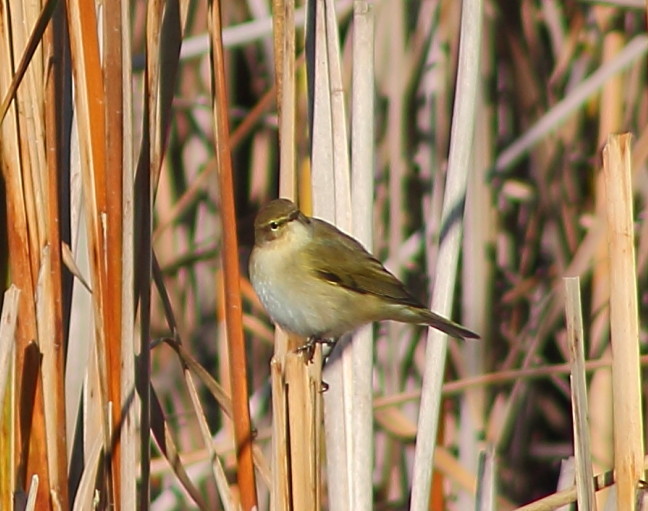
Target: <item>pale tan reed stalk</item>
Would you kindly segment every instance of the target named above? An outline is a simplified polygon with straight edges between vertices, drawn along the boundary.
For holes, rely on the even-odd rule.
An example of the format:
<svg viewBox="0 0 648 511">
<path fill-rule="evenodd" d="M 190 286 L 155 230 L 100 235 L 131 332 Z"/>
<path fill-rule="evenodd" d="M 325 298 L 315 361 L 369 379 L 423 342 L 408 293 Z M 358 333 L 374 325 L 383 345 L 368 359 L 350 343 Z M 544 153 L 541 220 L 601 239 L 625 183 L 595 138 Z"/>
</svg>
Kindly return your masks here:
<svg viewBox="0 0 648 511">
<path fill-rule="evenodd" d="M 631 158 L 631 134 L 611 135 L 603 151 L 607 200 L 608 240 L 610 263 L 610 330 L 613 360 L 612 372 L 613 394 L 615 470 L 617 482 L 617 508 L 630 511 L 636 509 L 636 493 L 639 480 L 644 478 L 644 452 L 641 380 L 639 358 L 639 333 L 634 238 L 633 196 Z"/>
<path fill-rule="evenodd" d="M 476 511 L 494 511 L 498 509 L 497 504 L 497 466 L 496 457 L 493 447 L 480 453 L 477 477 L 477 485 L 475 501 L 475 507 Z"/>
<path fill-rule="evenodd" d="M 296 188 L 295 157 L 295 75 L 294 61 L 295 53 L 294 0 L 273 0 L 273 27 L 275 78 L 279 124 L 279 142 L 280 164 L 279 197 L 295 198 Z M 292 469 L 290 451 L 288 400 L 286 390 L 286 359 L 289 349 L 289 338 L 282 332 L 276 329 L 274 355 L 271 361 L 272 407 L 273 414 L 272 457 L 272 466 L 271 509 L 275 511 L 290 511 L 291 489 Z M 296 388 L 303 387 L 296 382 Z"/>
<path fill-rule="evenodd" d="M 473 145 L 479 71 L 479 50 L 481 43 L 481 35 L 483 3 L 479 0 L 465 2 L 462 7 L 461 30 L 461 40 L 455 102 L 453 114 L 451 142 L 441 225 L 442 238 L 436 267 L 443 270 L 437 273 L 432 302 L 432 309 L 449 317 L 454 291 L 462 227 L 461 222 Z M 435 443 L 437 438 L 439 413 L 448 340 L 446 335 L 431 328 L 428 333 L 422 394 L 419 416 L 412 488 L 412 511 L 423 511 L 429 504 Z"/>
<path fill-rule="evenodd" d="M 12 360 L 15 348 L 15 333 L 20 291 L 16 286 L 12 285 L 5 291 L 3 300 L 2 313 L 0 320 L 0 410 L 3 410 L 7 389 L 7 382 L 13 371 L 12 364 Z M 9 461 L 10 457 L 8 455 L 3 462 Z M 4 470 L 10 470 L 6 466 Z"/>
<path fill-rule="evenodd" d="M 590 393 L 591 397 L 589 411 L 593 465 L 593 470 L 599 472 L 607 469 L 614 463 L 614 447 L 610 439 L 613 433 L 613 416 L 610 412 L 612 401 L 612 383 L 610 370 L 606 368 L 593 374 L 590 385 Z M 593 260 L 591 305 L 592 319 L 587 327 L 589 342 L 588 353 L 592 356 L 606 350 L 606 357 L 611 357 L 611 347 L 608 340 L 609 326 L 609 308 L 610 290 L 608 250 L 605 237 L 601 236 L 598 242 Z M 623 92 L 626 86 L 623 74 L 619 73 L 608 79 L 602 87 L 598 131 L 598 147 L 603 146 L 609 134 L 618 132 L 623 127 L 625 98 Z M 605 30 L 601 60 L 604 65 L 613 62 L 626 44 L 628 37 L 622 30 Z M 595 175 L 594 196 L 597 219 L 604 225 L 606 206 L 606 195 L 604 174 L 598 166 L 593 171 Z M 594 8 L 596 22 L 602 28 L 607 25 L 611 11 L 609 6 L 601 5 Z M 597 505 L 601 509 L 610 495 L 610 490 L 597 493 Z"/>
<path fill-rule="evenodd" d="M 350 162 L 348 150 L 347 117 L 345 107 L 344 84 L 342 79 L 339 35 L 333 0 L 317 0 L 310 5 L 315 11 L 310 28 L 314 49 L 313 61 L 311 65 L 313 75 L 312 102 L 312 176 L 313 214 L 333 223 L 346 232 L 350 232 L 352 227 Z M 343 338 L 335 358 L 329 359 L 325 373 L 325 380 L 330 384 L 329 391 L 323 394 L 329 507 L 342 510 L 353 509 L 353 496 L 356 475 L 353 469 L 353 432 L 354 422 L 353 399 L 354 394 L 353 367 L 353 344 L 346 344 Z"/>
<path fill-rule="evenodd" d="M 280 511 L 295 509 L 320 509 L 320 474 L 321 398 L 319 391 L 321 376 L 321 349 L 317 349 L 312 363 L 306 364 L 304 356 L 294 350 L 306 341 L 277 331 L 275 337 L 275 351 L 271 364 L 271 379 L 273 391 L 273 483 L 271 491 L 271 510 Z M 296 104 L 296 83 L 295 70 L 296 66 L 294 0 L 274 1 L 273 15 L 275 59 L 275 77 L 279 118 L 280 166 L 279 196 L 294 199 L 297 191 L 296 156 Z"/>
<path fill-rule="evenodd" d="M 353 28 L 353 50 L 351 150 L 352 161 L 351 184 L 353 234 L 370 251 L 373 247 L 374 149 L 374 97 L 375 93 L 374 74 L 374 5 L 364 0 L 355 0 L 354 5 Z M 371 509 L 373 501 L 374 438 L 372 399 L 373 395 L 373 368 L 374 339 L 372 325 L 367 325 L 354 334 L 352 354 L 353 360 L 353 410 L 352 447 L 354 484 L 351 489 L 352 507 L 357 510 Z"/>
<path fill-rule="evenodd" d="M 576 277 L 564 278 L 566 297 L 567 340 L 569 345 L 570 363 L 572 369 L 571 376 L 571 391 L 576 473 L 577 499 L 580 509 L 596 511 L 596 504 L 593 480 L 593 469 L 590 442 L 590 434 L 586 379 L 585 375 L 584 334 L 580 294 L 580 279 Z"/>
<path fill-rule="evenodd" d="M 133 109 L 132 72 L 131 61 L 132 49 L 131 42 L 132 36 L 129 19 L 130 11 L 128 2 L 120 2 L 122 62 L 121 87 L 123 92 L 122 103 L 123 140 L 122 145 L 122 223 L 121 326 L 121 355 L 122 359 L 120 380 L 121 396 L 121 416 L 122 422 L 120 439 L 121 453 L 121 465 L 120 470 L 122 474 L 134 474 L 138 473 L 137 460 L 139 450 L 137 426 L 138 407 L 135 377 L 135 362 L 136 342 L 134 318 L 136 309 L 134 288 L 135 276 L 134 229 L 135 216 L 134 203 L 134 183 L 135 163 L 133 158 L 135 141 Z M 134 509 L 137 505 L 137 481 L 135 477 L 122 477 L 120 506 L 122 510 Z"/>
</svg>

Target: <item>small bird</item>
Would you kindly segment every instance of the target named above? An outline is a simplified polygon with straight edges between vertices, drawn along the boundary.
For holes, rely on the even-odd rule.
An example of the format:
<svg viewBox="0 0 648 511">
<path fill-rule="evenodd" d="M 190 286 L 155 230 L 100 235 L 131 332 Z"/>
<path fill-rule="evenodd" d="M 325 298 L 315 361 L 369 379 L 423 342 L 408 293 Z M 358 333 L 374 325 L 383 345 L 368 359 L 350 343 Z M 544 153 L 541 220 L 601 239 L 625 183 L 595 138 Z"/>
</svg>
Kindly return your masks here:
<svg viewBox="0 0 648 511">
<path fill-rule="evenodd" d="M 326 221 L 304 215 L 291 200 L 277 199 L 265 205 L 255 218 L 255 243 L 250 260 L 250 277 L 252 285 L 273 321 L 285 331 L 307 338 L 309 342 L 300 349 L 311 350 L 315 343 L 333 339 L 373 321 L 389 320 L 430 326 L 458 338 L 479 338 L 478 334 L 431 311 L 410 294 L 403 284 L 357 241 Z"/>
</svg>

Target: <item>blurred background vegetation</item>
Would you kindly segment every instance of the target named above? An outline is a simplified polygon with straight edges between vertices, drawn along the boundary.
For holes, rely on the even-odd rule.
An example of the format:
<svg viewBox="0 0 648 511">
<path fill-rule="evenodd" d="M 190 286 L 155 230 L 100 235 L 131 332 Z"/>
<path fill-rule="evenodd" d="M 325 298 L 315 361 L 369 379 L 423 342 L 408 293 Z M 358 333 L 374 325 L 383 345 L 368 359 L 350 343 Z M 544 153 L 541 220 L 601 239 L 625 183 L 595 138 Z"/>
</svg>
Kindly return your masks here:
<svg viewBox="0 0 648 511">
<path fill-rule="evenodd" d="M 494 445 L 503 510 L 556 492 L 562 460 L 574 454 L 562 277 L 581 276 L 584 315 L 594 473 L 601 473 L 613 467 L 612 409 L 608 307 L 609 285 L 601 149 L 610 133 L 632 132 L 640 318 L 645 320 L 648 225 L 644 220 L 647 200 L 648 113 L 646 7 L 642 1 L 524 0 L 517 2 L 486 0 L 484 5 L 481 77 L 472 174 L 469 178 L 458 298 L 454 317 L 483 335 L 478 346 L 450 345 L 439 442 L 458 464 L 445 463 L 436 488 L 446 509 L 465 509 L 466 477 L 475 477 L 478 451 Z M 461 2 L 450 0 L 376 0 L 374 4 L 376 85 L 374 253 L 423 300 L 429 300 L 435 274 L 444 270 L 435 266 L 454 100 Z M 221 264 L 222 234 L 213 125 L 207 2 L 189 1 L 180 4 L 183 33 L 164 155 L 154 187 L 152 244 L 184 347 L 227 389 L 230 383 L 224 327 Z M 241 263 L 244 273 L 253 240 L 252 220 L 260 205 L 278 196 L 279 161 L 270 1 L 248 0 L 222 3 L 234 184 Z M 375 509 L 407 509 L 426 331 L 379 323 L 375 328 Z M 218 500 L 192 401 L 175 351 L 159 342 L 152 352 L 152 382 L 185 467 L 206 503 Z M 271 420 L 270 363 L 274 330 L 245 279 L 242 288 L 251 413 L 258 445 L 268 454 Z M 134 0 L 127 6 L 131 52 L 124 61 L 132 63 L 132 117 L 125 120 L 124 138 L 130 137 L 132 168 L 139 157 L 146 81 L 148 1 Z M 73 162 L 71 172 L 62 171 L 61 237 L 70 247 L 82 275 L 92 274 L 84 231 L 90 217 L 77 198 L 80 175 Z M 188 509 L 196 507 L 159 451 L 154 448 L 151 469 L 151 500 L 155 509 Z M 72 296 L 69 273 L 65 270 L 62 339 L 92 338 L 92 306 L 77 278 Z M 4 178 L 0 267 L 7 283 L 15 282 L 16 246 L 7 241 L 17 225 L 11 214 L 11 187 L 7 182 L 12 166 L 5 119 L 1 144 Z M 233 427 L 204 386 L 198 386 L 198 395 L 229 481 L 234 484 Z M 304 60 L 297 69 L 297 163 L 302 204 L 309 205 L 309 146 Z M 344 81 L 350 84 L 352 63 L 352 1 L 336 1 Z M 163 299 L 153 291 L 151 309 L 151 338 L 172 337 Z M 85 375 L 89 355 L 66 349 L 66 381 Z M 4 32 L 3 44 L 17 36 L 16 21 L 22 17 L 20 3 L 5 0 L 1 5 L 13 18 L 13 31 Z M 15 73 L 25 38 L 15 43 L 9 76 Z M 75 416 L 67 419 L 68 446 L 74 445 Z M 64 145 L 72 160 L 79 157 L 75 143 Z M 7 95 L 9 79 L 0 80 L 0 100 Z M 298 54 L 303 48 L 304 31 L 298 28 Z M 9 417 L 12 400 L 4 400 L 4 417 Z M 259 492 L 262 509 L 267 508 L 267 492 Z M 22 110 L 8 114 L 19 120 L 29 115 Z M 641 350 L 645 353 L 646 331 L 640 330 Z M 171 87 L 173 74 L 157 78 Z M 46 60 L 38 53 L 40 76 Z"/>
</svg>

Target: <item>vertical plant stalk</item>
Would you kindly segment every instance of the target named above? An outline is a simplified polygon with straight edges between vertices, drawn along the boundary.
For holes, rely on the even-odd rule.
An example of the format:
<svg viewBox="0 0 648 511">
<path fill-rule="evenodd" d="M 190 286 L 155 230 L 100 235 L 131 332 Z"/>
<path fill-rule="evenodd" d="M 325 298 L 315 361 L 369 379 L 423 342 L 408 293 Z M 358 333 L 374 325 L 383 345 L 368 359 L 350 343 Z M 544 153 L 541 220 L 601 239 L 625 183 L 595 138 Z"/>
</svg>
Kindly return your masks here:
<svg viewBox="0 0 648 511">
<path fill-rule="evenodd" d="M 12 493 L 15 488 L 12 484 L 12 477 L 14 469 L 14 457 L 12 451 L 12 438 L 15 431 L 14 424 L 15 397 L 14 392 L 16 331 L 20 291 L 13 283 L 4 293 L 2 309 L 0 320 L 0 424 L 4 424 L 0 429 L 0 452 L 8 453 L 0 458 L 0 509 L 11 509 L 13 504 Z"/>
<path fill-rule="evenodd" d="M 106 346 L 108 389 L 109 400 L 113 403 L 112 424 L 115 431 L 122 422 L 122 413 L 121 404 L 123 400 L 121 385 L 122 338 L 122 257 L 123 201 L 122 197 L 123 185 L 123 130 L 123 108 L 122 27 L 121 0 L 107 0 L 105 4 L 104 17 L 103 63 L 106 130 L 105 146 L 106 164 L 106 252 L 106 270 L 107 274 L 106 299 Z M 115 438 L 110 447 L 113 482 L 114 503 L 119 510 L 121 502 L 121 446 L 119 441 L 120 435 Z"/>
<path fill-rule="evenodd" d="M 609 302 L 609 264 L 608 253 L 605 239 L 602 235 L 595 252 L 592 279 L 592 298 L 591 309 L 594 315 L 590 327 L 590 354 L 597 354 L 601 352 L 603 343 L 607 340 L 607 325 L 609 321 L 609 310 L 607 306 Z M 609 133 L 618 133 L 623 126 L 624 104 L 624 82 L 623 75 L 618 74 L 609 78 L 602 86 L 598 140 L 599 146 L 603 146 Z M 603 29 L 605 33 L 602 58 L 604 64 L 614 61 L 625 44 L 626 36 L 619 31 Z M 603 172 L 597 172 L 595 178 L 595 205 L 597 217 L 604 222 L 606 207 L 605 184 Z M 612 461 L 613 457 L 610 442 L 605 442 L 605 436 L 597 443 L 600 451 L 595 458 Z M 606 6 L 597 6 L 594 12 L 599 14 L 596 18 L 600 27 L 609 23 L 610 7 Z M 600 427 L 596 434 L 603 434 L 604 428 Z"/>
<path fill-rule="evenodd" d="M 486 333 L 490 330 L 493 314 L 485 304 L 493 303 L 493 279 L 495 274 L 493 260 L 486 256 L 495 239 L 495 228 L 498 224 L 498 209 L 492 205 L 492 189 L 488 176 L 494 157 L 496 142 L 490 126 L 495 122 L 495 109 L 487 92 L 483 91 L 479 94 L 477 109 L 477 125 L 474 131 L 479 134 L 475 141 L 471 166 L 474 170 L 469 177 L 464 229 L 461 277 L 463 289 L 471 289 L 466 293 L 462 293 L 461 300 L 462 321 L 479 332 Z M 466 469 L 476 471 L 478 467 L 475 453 L 483 448 L 483 434 L 488 413 L 486 394 L 484 387 L 468 388 L 462 397 L 460 407 L 459 460 Z M 469 342 L 461 344 L 461 358 L 464 368 L 458 372 L 464 377 L 482 375 L 486 369 L 490 341 L 487 337 L 478 342 Z M 482 81 L 495 74 L 495 58 L 490 51 L 495 36 L 494 21 L 486 16 L 483 24 L 482 48 L 480 54 L 480 76 Z M 457 507 L 462 509 L 471 507 L 476 498 L 469 492 L 463 491 L 459 494 Z"/>
<path fill-rule="evenodd" d="M 30 365 L 34 349 L 33 340 L 38 338 L 36 327 L 35 286 L 39 251 L 33 252 L 32 247 L 39 247 L 29 235 L 30 225 L 27 202 L 34 203 L 30 197 L 34 190 L 23 182 L 30 172 L 30 163 L 25 145 L 30 140 L 30 136 L 22 136 L 24 116 L 19 113 L 17 87 L 18 80 L 12 74 L 18 70 L 16 66 L 17 54 L 23 51 L 15 39 L 18 28 L 14 24 L 21 15 L 22 5 L 11 5 L 5 0 L 0 7 L 0 60 L 4 65 L 0 66 L 0 89 L 7 112 L 0 125 L 0 160 L 6 191 L 8 235 L 9 264 L 12 283 L 20 289 L 18 320 L 15 343 L 15 363 L 12 399 L 16 407 L 7 418 L 11 423 L 9 436 L 13 436 L 13 442 L 6 442 L 7 451 L 14 449 L 10 470 L 0 475 L 3 479 L 1 486 L 8 487 L 9 497 L 14 491 L 19 494 L 27 490 L 29 474 L 39 474 L 43 481 L 38 487 L 38 502 L 45 506 L 50 506 L 49 483 L 41 374 Z M 13 84 L 13 95 L 4 96 L 5 91 L 10 91 Z M 20 69 L 24 73 L 28 61 Z M 35 223 L 30 230 L 37 232 Z"/>
<path fill-rule="evenodd" d="M 134 193 L 133 131 L 131 51 L 130 10 L 129 2 L 120 2 L 122 29 L 121 33 L 122 81 L 123 126 L 122 169 L 122 234 L 121 302 L 122 307 L 121 316 L 121 412 L 120 457 L 121 465 L 120 474 L 137 474 L 137 411 L 135 405 L 135 330 L 134 326 L 135 308 L 134 277 Z M 137 477 L 121 477 L 120 493 L 122 510 L 136 509 L 137 504 Z"/>
<path fill-rule="evenodd" d="M 477 478 L 477 485 L 475 503 L 475 507 L 476 511 L 495 511 L 497 509 L 497 462 L 494 448 L 491 445 L 487 450 L 480 453 L 479 460 Z"/>
<path fill-rule="evenodd" d="M 599 230 L 602 235 L 598 237 L 592 263 L 591 303 L 590 308 L 592 317 L 588 324 L 588 354 L 595 357 L 604 352 L 603 356 L 611 358 L 611 347 L 609 343 L 609 310 L 610 290 L 608 249 L 605 236 L 606 206 L 606 197 L 604 173 L 596 166 L 593 175 L 595 212 Z M 594 373 L 591 377 L 589 386 L 592 402 L 588 416 L 591 427 L 591 450 L 594 471 L 602 471 L 612 466 L 614 458 L 613 433 L 613 414 L 609 412 L 612 405 L 612 382 L 610 368 L 605 368 Z M 618 133 L 623 130 L 626 100 L 625 92 L 627 85 L 623 74 L 619 73 L 606 80 L 602 87 L 600 98 L 597 147 L 602 147 L 610 133 Z M 604 34 L 602 44 L 601 66 L 613 63 L 625 45 L 628 37 L 622 29 L 611 30 L 608 24 L 613 6 L 600 5 L 593 8 L 594 18 Z M 597 495 L 598 506 L 602 508 L 611 495 L 611 491 L 604 491 Z"/>
<path fill-rule="evenodd" d="M 140 463 L 141 467 L 139 509 L 144 511 L 150 508 L 150 449 L 152 414 L 155 408 L 151 393 L 151 345 L 150 340 L 152 253 L 152 211 L 153 197 L 160 173 L 166 144 L 182 34 L 179 0 L 167 0 L 163 2 L 149 2 L 147 6 L 146 29 L 146 63 L 142 144 L 135 179 L 134 215 L 135 251 L 138 256 L 135 271 L 135 286 L 140 302 L 140 325 L 139 340 L 140 344 L 139 367 L 136 384 L 140 398 Z M 159 431 L 160 425 L 153 421 L 153 425 Z"/>
<path fill-rule="evenodd" d="M 229 352 L 234 426 L 237 460 L 237 479 L 241 494 L 241 503 L 244 511 L 249 511 L 257 507 L 257 500 L 252 451 L 252 436 L 248 397 L 247 371 L 243 333 L 240 287 L 240 271 L 238 257 L 238 244 L 236 228 L 236 218 L 229 137 L 228 102 L 225 78 L 225 63 L 222 40 L 222 27 L 220 2 L 209 1 L 209 23 L 212 63 L 212 98 L 214 118 L 214 135 L 217 160 L 223 229 L 223 266 L 225 293 L 225 311 L 228 347 Z"/>
<path fill-rule="evenodd" d="M 615 469 L 617 481 L 617 509 L 630 510 L 636 509 L 636 493 L 638 482 L 644 475 L 643 457 L 644 453 L 641 384 L 639 356 L 639 336 L 637 294 L 637 280 L 635 264 L 633 202 L 631 155 L 631 134 L 611 135 L 603 151 L 605 180 L 607 196 L 608 241 L 610 264 L 610 329 L 613 357 L 612 366 L 614 425 Z"/>
<path fill-rule="evenodd" d="M 59 6 L 43 36 L 42 66 L 32 67 L 43 75 L 36 77 L 43 87 L 29 100 L 34 106 L 43 101 L 42 117 L 35 115 L 33 120 L 44 132 L 43 147 L 45 162 L 36 169 L 44 188 L 42 209 L 46 211 L 45 217 L 44 247 L 41 251 L 41 259 L 39 297 L 37 307 L 38 315 L 39 343 L 43 356 L 42 376 L 44 388 L 49 389 L 44 394 L 44 399 L 48 458 L 50 494 L 54 505 L 68 509 L 68 479 L 65 396 L 65 340 L 63 303 L 67 301 L 63 296 L 61 236 L 66 221 L 61 216 L 60 199 L 67 202 L 69 195 L 65 183 L 61 182 L 62 171 L 63 133 L 62 112 L 65 65 L 64 32 L 64 12 Z"/>
<path fill-rule="evenodd" d="M 321 159 L 322 151 L 316 152 L 313 145 L 313 177 L 320 175 L 319 183 L 332 180 L 333 203 L 326 207 L 327 213 L 323 217 L 334 218 L 334 224 L 346 232 L 352 232 L 351 182 L 347 117 L 344 92 L 345 88 L 342 76 L 339 32 L 333 0 L 317 0 L 316 5 L 315 44 L 315 73 L 316 89 L 313 113 L 313 125 L 318 127 L 322 136 L 330 140 L 321 147 L 331 146 L 332 150 L 324 161 L 330 161 L 331 165 L 326 167 L 320 163 L 316 165 L 316 154 Z M 346 475 L 346 483 L 342 485 L 342 497 L 346 499 L 346 505 L 353 509 L 353 494 L 356 488 L 356 475 L 353 463 L 354 417 L 354 344 L 350 342 L 338 352 L 340 356 L 336 362 L 332 360 L 328 367 L 333 382 L 339 380 L 330 393 L 325 394 L 324 401 L 327 417 L 326 437 L 331 457 L 327 469 L 329 478 L 333 472 Z M 338 439 L 330 428 L 333 408 L 343 416 L 345 441 L 341 446 L 345 449 L 344 457 L 336 459 L 331 447 Z M 315 210 L 322 209 L 322 196 L 313 179 L 313 202 Z M 319 118 L 322 111 L 324 127 L 320 128 Z M 339 470 L 343 459 L 346 472 Z M 338 489 L 333 487 L 329 495 Z M 330 132 L 325 131 L 330 127 Z"/>
<path fill-rule="evenodd" d="M 288 336 L 278 329 L 275 335 L 275 348 L 271 366 L 273 417 L 273 482 L 271 492 L 271 508 L 277 511 L 286 511 L 292 509 L 319 509 L 320 504 L 321 412 L 321 396 L 319 390 L 321 379 L 321 349 L 317 348 L 312 363 L 307 364 L 301 354 L 295 353 L 295 349 L 305 341 L 297 336 Z M 279 120 L 280 164 L 280 196 L 294 198 L 296 193 L 295 94 L 295 70 L 296 66 L 294 0 L 276 0 L 273 5 L 276 88 Z"/>
<path fill-rule="evenodd" d="M 289 511 L 291 499 L 290 487 L 291 487 L 288 444 L 286 440 L 288 436 L 287 429 L 287 402 L 285 392 L 285 365 L 277 355 L 275 342 L 275 356 L 271 359 L 270 370 L 272 393 L 272 483 L 270 495 L 270 510 L 275 511 Z M 283 334 L 277 330 L 277 334 Z"/>
<path fill-rule="evenodd" d="M 48 64 L 47 71 L 45 112 L 45 142 L 48 184 L 48 236 L 50 259 L 51 300 L 50 309 L 53 316 L 54 380 L 54 404 L 55 416 L 51 418 L 55 423 L 58 459 L 55 473 L 56 479 L 52 481 L 52 489 L 57 493 L 60 504 L 64 509 L 69 507 L 68 498 L 67 433 L 66 429 L 65 362 L 66 345 L 65 340 L 65 318 L 69 317 L 69 311 L 63 311 L 64 304 L 70 304 L 69 296 L 64 296 L 61 244 L 64 233 L 69 232 L 68 224 L 69 220 L 62 213 L 61 202 L 66 203 L 70 200 L 69 185 L 64 181 L 63 162 L 63 138 L 65 127 L 62 110 L 64 102 L 64 86 L 65 74 L 69 72 L 69 61 L 63 57 L 66 53 L 65 18 L 63 7 L 59 3 L 45 34 L 45 53 L 44 62 Z"/>
<path fill-rule="evenodd" d="M 296 96 L 295 85 L 295 26 L 294 13 L 295 9 L 294 0 L 273 0 L 273 22 L 275 61 L 275 78 L 279 124 L 280 160 L 281 164 L 280 197 L 294 198 L 296 190 L 296 174 L 295 170 L 296 158 L 295 135 L 295 100 Z"/>
<path fill-rule="evenodd" d="M 353 27 L 352 122 L 352 203 L 353 235 L 369 249 L 373 246 L 374 142 L 374 14 L 372 5 L 365 0 L 355 0 L 354 5 Z M 353 406 L 353 471 L 355 475 L 355 483 L 352 489 L 352 502 L 354 510 L 371 509 L 373 501 L 374 438 L 373 425 L 373 390 L 372 386 L 374 342 L 372 325 L 368 325 L 354 333 L 353 362 L 354 387 Z"/>
<path fill-rule="evenodd" d="M 3 300 L 2 313 L 0 319 L 0 410 L 3 408 L 6 395 L 7 384 L 11 370 L 12 361 L 15 351 L 15 337 L 20 290 L 15 285 L 11 285 L 4 293 Z"/>
<path fill-rule="evenodd" d="M 343 103 L 337 23 L 332 13 L 332 2 L 318 0 L 308 3 L 307 63 L 310 81 L 309 98 L 311 117 L 311 151 L 313 214 L 337 225 L 346 232 L 351 232 L 351 205 L 346 116 Z M 352 346 L 345 346 L 346 349 L 337 351 L 341 355 L 327 365 L 325 378 L 330 387 L 323 397 L 324 405 L 328 494 L 330 508 L 340 510 L 351 509 L 351 489 L 353 485 L 352 448 L 351 429 L 352 425 L 351 388 L 353 383 Z M 346 343 L 349 337 L 345 337 L 341 342 Z"/>
<path fill-rule="evenodd" d="M 286 354 L 284 367 L 283 394 L 285 396 L 288 422 L 287 437 L 289 444 L 289 464 L 291 509 L 295 511 L 305 509 L 316 511 L 320 509 L 321 503 L 320 493 L 321 431 L 321 369 L 322 365 L 321 350 L 308 362 L 303 354 L 295 353 L 294 349 L 290 349 Z M 300 343 L 304 339 L 290 337 L 288 343 L 291 347 Z"/>
<path fill-rule="evenodd" d="M 436 267 L 443 270 L 437 273 L 432 302 L 432 309 L 447 316 L 451 310 L 461 235 L 461 214 L 463 210 L 470 159 L 473 145 L 478 81 L 483 3 L 479 0 L 465 0 L 462 4 L 460 47 L 455 102 L 453 114 L 451 141 L 441 227 L 441 244 Z M 419 414 L 412 489 L 412 511 L 422 511 L 427 509 L 430 494 L 432 471 L 434 464 L 434 445 L 436 439 L 447 348 L 447 335 L 431 328 L 428 334 L 421 404 Z"/>
<path fill-rule="evenodd" d="M 110 453 L 111 435 L 114 427 L 109 406 L 119 406 L 119 397 L 115 402 L 109 382 L 115 372 L 119 373 L 118 365 L 115 370 L 110 364 L 109 343 L 119 338 L 119 325 L 111 325 L 107 310 L 109 304 L 107 273 L 108 248 L 105 235 L 107 224 L 106 155 L 105 151 L 106 131 L 104 103 L 105 99 L 104 79 L 101 64 L 99 39 L 96 28 L 97 14 L 95 4 L 76 0 L 67 0 L 67 10 L 73 73 L 75 84 L 75 99 L 78 127 L 85 214 L 87 223 L 93 291 L 92 297 L 95 331 L 95 343 L 99 381 L 99 408 L 106 452 Z M 106 488 L 105 497 L 110 506 L 114 503 L 112 468 L 106 464 L 104 473 Z"/>
<path fill-rule="evenodd" d="M 584 337 L 580 290 L 580 281 L 578 277 L 564 278 L 566 297 L 566 311 L 567 337 L 569 349 L 571 372 L 571 387 L 572 410 L 574 433 L 574 444 L 576 468 L 576 484 L 579 509 L 596 511 L 592 459 L 590 446 L 589 415 L 587 397 L 587 388 L 585 372 Z"/>
<path fill-rule="evenodd" d="M 135 213 L 134 229 L 135 235 L 135 252 L 139 254 L 136 261 L 135 286 L 137 290 L 136 300 L 139 299 L 140 319 L 139 337 L 140 349 L 137 373 L 135 381 L 140 401 L 140 468 L 139 509 L 145 511 L 149 509 L 150 503 L 150 451 L 151 429 L 151 391 L 150 386 L 151 370 L 150 322 L 152 259 L 151 237 L 152 229 L 152 208 L 150 140 L 150 125 L 149 104 L 146 100 L 149 94 L 148 81 L 146 79 L 143 119 L 143 129 L 141 149 L 135 177 L 135 195 L 134 199 Z"/>
</svg>

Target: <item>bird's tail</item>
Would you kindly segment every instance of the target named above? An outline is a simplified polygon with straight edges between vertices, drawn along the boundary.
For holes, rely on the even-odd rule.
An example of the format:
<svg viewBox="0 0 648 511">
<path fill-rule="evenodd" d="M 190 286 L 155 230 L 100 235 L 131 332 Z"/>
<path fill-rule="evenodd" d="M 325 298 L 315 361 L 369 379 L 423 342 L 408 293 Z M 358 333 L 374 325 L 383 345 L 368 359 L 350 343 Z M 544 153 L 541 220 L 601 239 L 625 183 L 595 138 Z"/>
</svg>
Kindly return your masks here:
<svg viewBox="0 0 648 511">
<path fill-rule="evenodd" d="M 443 317 L 425 308 L 416 308 L 411 306 L 402 309 L 396 320 L 419 324 L 423 324 L 441 331 L 452 337 L 463 339 L 479 339 L 480 335 L 472 331 L 457 323 Z"/>
</svg>

